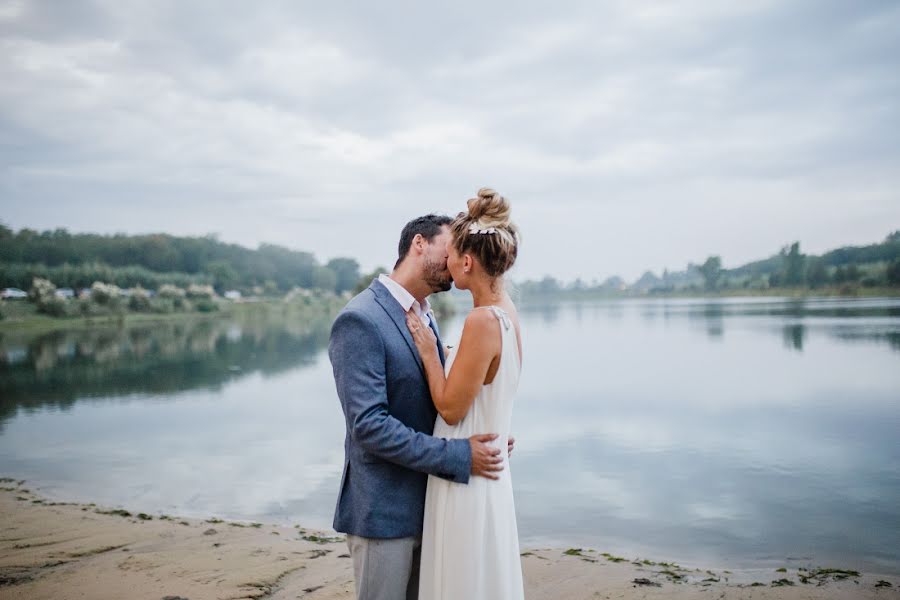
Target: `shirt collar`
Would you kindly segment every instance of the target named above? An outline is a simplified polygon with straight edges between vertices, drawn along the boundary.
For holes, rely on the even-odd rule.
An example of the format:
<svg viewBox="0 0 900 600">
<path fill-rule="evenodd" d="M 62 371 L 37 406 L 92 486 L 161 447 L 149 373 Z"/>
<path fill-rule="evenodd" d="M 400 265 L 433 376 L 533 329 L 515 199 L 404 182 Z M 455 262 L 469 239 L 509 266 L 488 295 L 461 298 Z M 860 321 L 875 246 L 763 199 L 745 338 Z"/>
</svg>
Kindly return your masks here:
<svg viewBox="0 0 900 600">
<path fill-rule="evenodd" d="M 412 307 L 418 308 L 415 312 L 421 315 L 427 315 L 431 310 L 430 304 L 428 298 L 425 298 L 424 303 L 420 305 L 410 293 L 400 284 L 386 275 L 388 274 L 379 274 L 378 281 L 384 285 L 406 313 Z"/>
</svg>

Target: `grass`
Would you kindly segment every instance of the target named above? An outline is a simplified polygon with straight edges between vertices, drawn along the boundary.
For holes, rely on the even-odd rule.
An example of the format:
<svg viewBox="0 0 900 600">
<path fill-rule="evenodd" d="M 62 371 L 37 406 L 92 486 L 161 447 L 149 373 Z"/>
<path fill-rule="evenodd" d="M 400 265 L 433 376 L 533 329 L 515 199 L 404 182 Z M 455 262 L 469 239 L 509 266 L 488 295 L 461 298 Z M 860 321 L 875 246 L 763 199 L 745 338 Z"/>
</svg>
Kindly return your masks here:
<svg viewBox="0 0 900 600">
<path fill-rule="evenodd" d="M 239 316 L 282 312 L 295 313 L 320 312 L 324 310 L 336 312 L 345 302 L 340 298 L 325 297 L 316 299 L 309 305 L 294 302 L 286 303 L 280 298 L 267 299 L 257 302 L 233 303 L 229 301 L 219 301 L 219 311 L 208 313 L 195 311 L 166 313 L 144 313 L 125 311 L 121 314 L 87 317 L 80 316 L 66 317 L 53 317 L 38 312 L 34 304 L 26 300 L 3 301 L 2 308 L 4 317 L 0 322 L 0 332 L 17 332 L 40 333 L 61 329 L 90 329 L 100 327 L 118 327 L 135 324 L 143 324 L 184 320 L 207 320 Z"/>
<path fill-rule="evenodd" d="M 605 552 L 600 554 L 609 561 L 616 563 L 625 562 L 627 559 Z"/>
<path fill-rule="evenodd" d="M 122 509 L 102 510 L 98 509 L 93 512 L 98 514 L 109 515 L 115 515 L 128 518 L 134 516 L 129 511 Z"/>
<path fill-rule="evenodd" d="M 94 555 L 100 554 L 116 550 L 122 548 L 128 544 L 122 544 L 124 545 L 113 546 L 109 546 L 73 553 L 69 553 L 68 556 L 72 558 L 79 558 Z"/>
<path fill-rule="evenodd" d="M 311 535 L 301 535 L 301 539 L 319 544 L 324 544 L 335 543 L 343 541 L 343 537 L 334 537 Z"/>
<path fill-rule="evenodd" d="M 821 583 L 825 582 L 829 580 L 835 581 L 839 581 L 851 578 L 856 578 L 860 577 L 860 573 L 856 570 L 835 568 L 819 568 L 806 571 L 803 573 L 798 573 L 801 583 L 808 584 L 812 580 Z"/>
</svg>

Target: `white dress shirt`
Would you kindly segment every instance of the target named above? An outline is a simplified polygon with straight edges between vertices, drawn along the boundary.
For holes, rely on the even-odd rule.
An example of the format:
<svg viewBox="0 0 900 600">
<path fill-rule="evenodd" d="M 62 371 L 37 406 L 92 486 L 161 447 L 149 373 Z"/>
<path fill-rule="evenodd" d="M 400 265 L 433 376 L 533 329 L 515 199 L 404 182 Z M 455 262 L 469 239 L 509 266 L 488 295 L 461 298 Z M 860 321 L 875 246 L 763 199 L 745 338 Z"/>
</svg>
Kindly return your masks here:
<svg viewBox="0 0 900 600">
<path fill-rule="evenodd" d="M 424 301 L 424 305 L 419 303 L 404 287 L 385 274 L 380 274 L 378 279 L 388 290 L 394 298 L 407 313 L 412 306 L 415 315 L 419 316 L 425 326 L 430 326 L 432 315 L 430 304 L 427 298 Z"/>
</svg>

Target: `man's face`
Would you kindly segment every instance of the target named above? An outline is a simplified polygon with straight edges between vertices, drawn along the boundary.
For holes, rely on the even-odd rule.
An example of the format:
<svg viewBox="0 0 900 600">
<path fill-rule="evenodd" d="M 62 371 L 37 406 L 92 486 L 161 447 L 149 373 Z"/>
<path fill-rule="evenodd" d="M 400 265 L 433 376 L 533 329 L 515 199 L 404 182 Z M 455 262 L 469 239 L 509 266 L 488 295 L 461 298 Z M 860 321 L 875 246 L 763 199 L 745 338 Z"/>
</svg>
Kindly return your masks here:
<svg viewBox="0 0 900 600">
<path fill-rule="evenodd" d="M 448 247 L 451 240 L 451 234 L 448 226 L 443 226 L 441 232 L 430 243 L 426 244 L 423 265 L 423 277 L 425 281 L 434 292 L 448 291 L 452 285 L 452 278 L 447 267 Z"/>
</svg>

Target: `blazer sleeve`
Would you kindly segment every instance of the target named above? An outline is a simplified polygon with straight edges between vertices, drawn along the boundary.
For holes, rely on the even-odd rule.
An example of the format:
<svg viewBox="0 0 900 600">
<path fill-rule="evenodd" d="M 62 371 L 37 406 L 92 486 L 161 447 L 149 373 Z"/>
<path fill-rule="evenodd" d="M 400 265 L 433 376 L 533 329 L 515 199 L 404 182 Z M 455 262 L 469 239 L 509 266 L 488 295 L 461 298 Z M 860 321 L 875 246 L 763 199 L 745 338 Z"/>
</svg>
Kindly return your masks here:
<svg viewBox="0 0 900 600">
<path fill-rule="evenodd" d="M 468 439 L 447 440 L 419 432 L 407 426 L 389 413 L 386 382 L 386 351 L 383 339 L 374 322 L 363 313 L 345 309 L 337 318 L 332 327 L 328 353 L 332 364 L 338 394 L 352 439 L 370 453 L 410 469 L 431 474 L 460 483 L 468 483 L 471 467 L 471 451 Z"/>
</svg>

